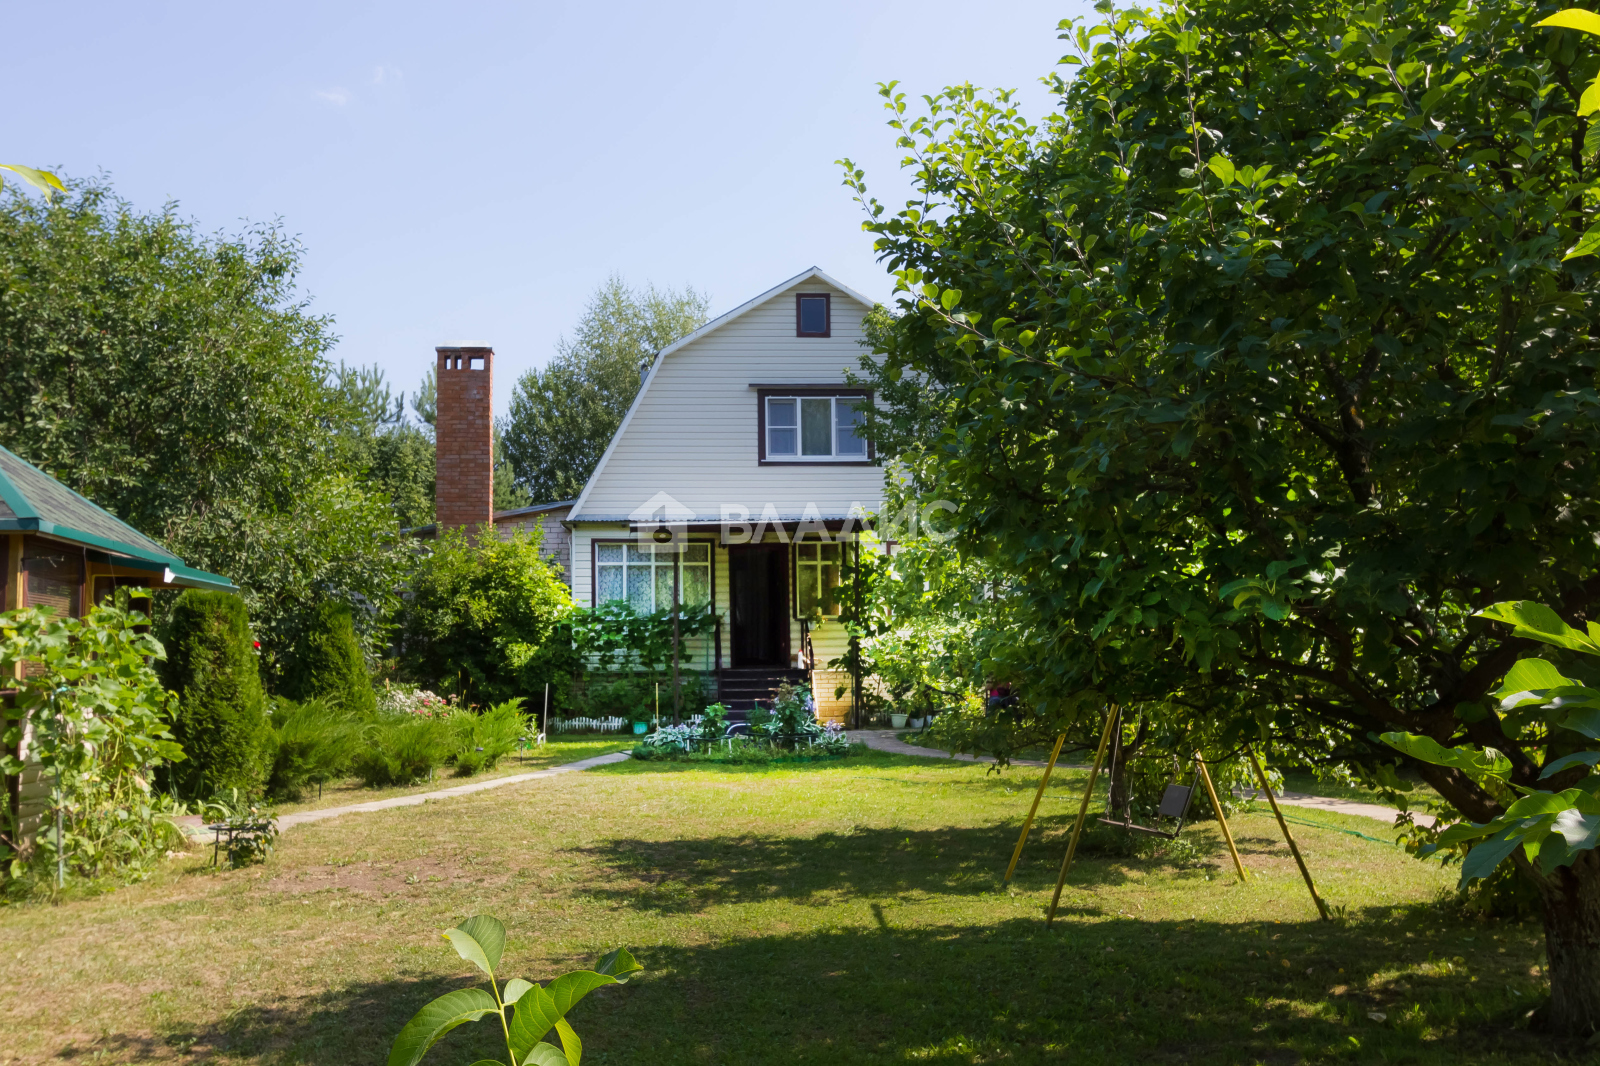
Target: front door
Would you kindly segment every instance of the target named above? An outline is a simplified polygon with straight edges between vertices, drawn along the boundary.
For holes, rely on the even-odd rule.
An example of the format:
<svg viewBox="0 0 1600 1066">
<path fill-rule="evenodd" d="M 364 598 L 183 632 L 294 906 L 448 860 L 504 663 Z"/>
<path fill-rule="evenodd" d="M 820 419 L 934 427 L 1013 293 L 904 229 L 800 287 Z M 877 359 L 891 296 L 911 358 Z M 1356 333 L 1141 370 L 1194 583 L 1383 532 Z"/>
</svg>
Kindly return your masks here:
<svg viewBox="0 0 1600 1066">
<path fill-rule="evenodd" d="M 729 545 L 729 560 L 732 667 L 739 668 L 761 666 L 787 667 L 789 663 L 789 633 L 787 544 L 761 545 Z"/>
</svg>

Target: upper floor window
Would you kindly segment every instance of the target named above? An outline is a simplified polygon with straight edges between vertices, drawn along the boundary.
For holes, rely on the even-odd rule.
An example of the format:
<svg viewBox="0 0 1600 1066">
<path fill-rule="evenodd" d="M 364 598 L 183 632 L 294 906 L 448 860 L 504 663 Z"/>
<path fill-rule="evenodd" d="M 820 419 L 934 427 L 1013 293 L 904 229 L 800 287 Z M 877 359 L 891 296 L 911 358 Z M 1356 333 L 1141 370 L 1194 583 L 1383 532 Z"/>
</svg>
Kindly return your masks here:
<svg viewBox="0 0 1600 1066">
<path fill-rule="evenodd" d="M 829 294 L 810 294 L 802 293 L 796 295 L 796 335 L 804 337 L 829 337 L 831 324 L 831 298 Z"/>
<path fill-rule="evenodd" d="M 843 461 L 864 462 L 870 459 L 868 444 L 859 431 L 863 421 L 861 408 L 871 400 L 863 393 L 856 391 L 845 395 L 801 395 L 761 394 L 763 441 L 761 455 L 762 461 Z"/>
<path fill-rule="evenodd" d="M 682 552 L 631 542 L 596 543 L 595 560 L 596 604 L 623 599 L 641 613 L 671 608 L 673 602 L 674 566 L 679 566 L 678 603 L 682 606 L 709 605 L 711 597 L 710 545 L 704 542 L 692 542 L 682 545 Z"/>
</svg>

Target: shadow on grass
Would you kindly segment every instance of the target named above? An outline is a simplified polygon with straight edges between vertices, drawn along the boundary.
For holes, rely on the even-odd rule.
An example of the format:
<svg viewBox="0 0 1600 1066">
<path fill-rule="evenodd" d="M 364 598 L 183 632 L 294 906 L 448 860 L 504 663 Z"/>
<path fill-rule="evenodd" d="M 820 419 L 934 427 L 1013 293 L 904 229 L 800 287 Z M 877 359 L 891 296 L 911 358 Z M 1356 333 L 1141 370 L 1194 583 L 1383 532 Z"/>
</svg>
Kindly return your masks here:
<svg viewBox="0 0 1600 1066">
<path fill-rule="evenodd" d="M 1386 977 L 1397 965 L 1455 949 L 1463 929 L 1440 928 L 1437 918 L 1374 910 L 1355 924 L 1105 920 L 1060 922 L 1048 931 L 1032 912 L 988 925 L 901 926 L 895 905 L 841 906 L 850 927 L 791 935 L 765 935 L 701 946 L 631 944 L 648 971 L 626 987 L 600 990 L 572 1014 L 589 1063 L 716 1064 L 1039 1063 L 1299 1063 L 1303 1062 L 1530 1063 L 1581 1050 L 1513 1027 L 1538 991 L 1530 978 L 1491 978 L 1476 965 L 1408 972 L 1398 984 Z M 248 1006 L 209 1026 L 174 1029 L 157 1043 L 113 1040 L 61 1056 L 70 1061 L 92 1061 L 90 1053 L 120 1048 L 122 1062 L 168 1057 L 176 1050 L 233 1061 L 380 1065 L 396 1032 L 423 1003 L 464 982 L 428 979 L 379 982 L 272 1006 Z M 504 1056 L 492 1020 L 453 1031 L 429 1058 L 444 1063 Z M 1531 950 L 1532 931 L 1522 929 L 1518 948 Z"/>
<path fill-rule="evenodd" d="M 863 828 L 808 837 L 748 834 L 668 839 L 610 838 L 574 850 L 598 865 L 600 874 L 585 895 L 662 913 L 693 913 L 719 906 L 781 899 L 804 905 L 825 906 L 856 898 L 891 899 L 917 894 L 972 896 L 998 891 L 1018 827 L 1001 823 L 987 826 L 919 829 Z M 1162 862 L 1080 852 L 1070 880 L 1078 887 L 1120 884 L 1129 879 L 1127 870 L 1162 871 L 1175 878 L 1215 876 L 1221 867 L 1218 856 L 1180 870 Z M 1036 820 L 1025 863 L 1020 866 L 1014 884 L 1025 891 L 1052 887 L 1071 819 L 1064 817 Z"/>
</svg>

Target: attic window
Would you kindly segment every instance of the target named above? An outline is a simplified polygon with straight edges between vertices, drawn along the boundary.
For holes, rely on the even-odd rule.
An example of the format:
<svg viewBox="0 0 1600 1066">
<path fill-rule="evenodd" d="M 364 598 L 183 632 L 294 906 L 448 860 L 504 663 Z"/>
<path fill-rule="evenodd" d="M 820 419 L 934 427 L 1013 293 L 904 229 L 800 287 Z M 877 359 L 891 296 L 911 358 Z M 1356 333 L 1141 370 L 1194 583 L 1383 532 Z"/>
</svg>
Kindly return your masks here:
<svg viewBox="0 0 1600 1066">
<path fill-rule="evenodd" d="M 861 407 L 871 403 L 870 395 L 862 389 L 834 389 L 819 387 L 758 389 L 760 446 L 759 459 L 762 463 L 783 462 L 869 463 L 873 458 L 869 443 L 858 431 L 863 421 Z"/>
<path fill-rule="evenodd" d="M 796 295 L 796 335 L 803 337 L 829 337 L 831 321 L 830 294 L 803 294 Z"/>
</svg>

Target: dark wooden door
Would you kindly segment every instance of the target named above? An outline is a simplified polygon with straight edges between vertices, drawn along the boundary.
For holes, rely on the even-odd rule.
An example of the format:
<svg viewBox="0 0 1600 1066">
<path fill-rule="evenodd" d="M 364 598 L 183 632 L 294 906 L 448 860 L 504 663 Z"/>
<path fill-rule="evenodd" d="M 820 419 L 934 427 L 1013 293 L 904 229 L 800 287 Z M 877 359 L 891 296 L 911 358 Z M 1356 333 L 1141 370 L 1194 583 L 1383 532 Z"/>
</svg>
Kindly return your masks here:
<svg viewBox="0 0 1600 1066">
<path fill-rule="evenodd" d="M 732 667 L 737 668 L 759 666 L 787 667 L 789 660 L 789 633 L 787 545 L 731 545 L 729 550 Z"/>
</svg>

